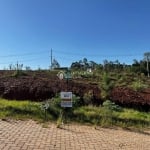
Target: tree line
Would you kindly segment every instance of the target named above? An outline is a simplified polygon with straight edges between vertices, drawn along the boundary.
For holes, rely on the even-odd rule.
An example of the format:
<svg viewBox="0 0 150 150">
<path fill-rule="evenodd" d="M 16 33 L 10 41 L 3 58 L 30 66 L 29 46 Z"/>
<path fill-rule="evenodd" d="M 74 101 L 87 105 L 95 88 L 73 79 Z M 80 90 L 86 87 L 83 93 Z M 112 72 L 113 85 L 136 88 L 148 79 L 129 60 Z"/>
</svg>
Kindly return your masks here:
<svg viewBox="0 0 150 150">
<path fill-rule="evenodd" d="M 150 64 L 150 52 L 145 52 L 143 56 L 143 60 L 137 61 L 139 60 L 134 59 L 132 64 L 130 65 L 124 63 L 120 63 L 119 60 L 111 61 L 107 60 L 107 59 L 103 61 L 103 64 L 99 64 L 93 61 L 88 61 L 87 58 L 83 58 L 83 60 L 80 60 L 72 63 L 70 68 L 73 70 L 81 70 L 85 71 L 90 68 L 90 69 L 95 70 L 101 70 L 101 71 L 103 70 L 107 72 L 113 71 L 120 72 L 122 71 L 133 72 L 140 74 L 142 73 L 148 76 L 149 78 L 150 74 L 149 68 Z"/>
</svg>

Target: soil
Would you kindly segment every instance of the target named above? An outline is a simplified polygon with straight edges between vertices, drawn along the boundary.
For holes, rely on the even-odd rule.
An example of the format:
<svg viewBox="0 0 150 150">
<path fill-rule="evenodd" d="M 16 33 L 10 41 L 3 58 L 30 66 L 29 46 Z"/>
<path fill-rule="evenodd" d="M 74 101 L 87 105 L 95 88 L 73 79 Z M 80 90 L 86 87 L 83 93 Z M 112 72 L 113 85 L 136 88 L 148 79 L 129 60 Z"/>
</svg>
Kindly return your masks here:
<svg viewBox="0 0 150 150">
<path fill-rule="evenodd" d="M 18 77 L 15 77 L 10 74 L 7 73 L 7 76 L 2 70 L 0 73 L 0 95 L 1 97 L 9 99 L 24 100 L 28 99 L 36 101 L 40 101 L 54 97 L 54 96 L 62 91 L 72 91 L 74 94 L 83 98 L 84 94 L 90 92 L 88 91 L 92 92 L 92 95 L 95 101 L 99 101 L 100 99 L 100 90 L 97 85 L 87 83 L 83 82 L 78 82 L 75 80 L 61 80 L 55 75 L 46 74 L 42 72 L 31 72 L 26 75 L 22 75 Z"/>
<path fill-rule="evenodd" d="M 150 89 L 144 89 L 141 91 L 135 91 L 129 88 L 123 87 L 116 87 L 118 88 L 114 88 L 111 92 L 111 97 L 109 98 L 117 104 L 128 107 L 135 108 L 143 109 L 148 111 L 149 109 L 150 111 Z"/>
<path fill-rule="evenodd" d="M 14 75 L 14 71 L 0 71 L 0 97 L 8 99 L 24 100 L 41 101 L 52 98 L 54 96 L 62 91 L 72 91 L 75 95 L 80 96 L 81 100 L 82 100 L 86 92 L 87 93 L 92 93 L 92 103 L 98 105 L 102 103 L 101 94 L 101 92 L 97 84 L 92 84 L 84 80 L 80 79 L 80 80 L 76 79 L 68 80 L 69 81 L 59 79 L 56 74 L 44 73 L 46 72 L 38 71 L 31 71 L 26 74 L 16 77 Z M 149 110 L 150 106 L 150 89 L 145 89 L 141 91 L 138 91 L 138 92 L 126 87 L 115 87 L 111 92 L 110 97 L 109 99 L 120 105 L 129 107 L 142 108 L 142 109 Z"/>
</svg>

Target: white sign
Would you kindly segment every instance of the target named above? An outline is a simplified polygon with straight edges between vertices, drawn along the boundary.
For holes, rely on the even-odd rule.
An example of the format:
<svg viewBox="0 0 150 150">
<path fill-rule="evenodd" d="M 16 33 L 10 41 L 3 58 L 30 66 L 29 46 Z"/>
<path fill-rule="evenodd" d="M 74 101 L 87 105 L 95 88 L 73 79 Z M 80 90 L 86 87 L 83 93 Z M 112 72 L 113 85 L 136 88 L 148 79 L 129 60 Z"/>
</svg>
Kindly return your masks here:
<svg viewBox="0 0 150 150">
<path fill-rule="evenodd" d="M 62 99 L 61 103 L 61 107 L 72 107 L 72 92 L 61 92 L 61 99 Z"/>
<path fill-rule="evenodd" d="M 72 99 L 72 92 L 61 92 L 61 99 Z"/>
<path fill-rule="evenodd" d="M 57 74 L 57 75 L 60 80 L 64 79 L 64 71 L 63 73 L 62 71 Z"/>
<path fill-rule="evenodd" d="M 65 100 L 61 101 L 61 107 L 72 107 L 72 101 L 63 101 Z"/>
</svg>

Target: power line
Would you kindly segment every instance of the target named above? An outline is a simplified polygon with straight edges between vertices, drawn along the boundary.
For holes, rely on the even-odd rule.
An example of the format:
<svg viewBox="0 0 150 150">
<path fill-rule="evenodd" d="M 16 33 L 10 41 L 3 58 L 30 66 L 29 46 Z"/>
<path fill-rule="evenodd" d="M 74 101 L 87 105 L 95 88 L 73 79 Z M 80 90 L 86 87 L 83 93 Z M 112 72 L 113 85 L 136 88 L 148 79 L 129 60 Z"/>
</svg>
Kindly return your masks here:
<svg viewBox="0 0 150 150">
<path fill-rule="evenodd" d="M 73 52 L 61 51 L 55 50 L 54 52 L 56 52 L 57 59 L 61 59 L 58 61 L 68 62 L 79 61 L 75 59 L 77 59 L 77 57 L 81 57 L 79 59 L 87 57 L 88 59 L 90 59 L 88 58 L 93 59 L 90 57 L 94 57 L 93 60 L 94 58 L 97 59 L 107 59 L 111 57 L 113 58 L 113 57 L 118 59 L 118 57 L 124 57 L 122 58 L 131 57 L 141 56 L 144 55 L 139 53 L 133 54 L 114 54 L 104 55 L 99 53 L 95 54 L 88 54 L 90 53 L 86 54 Z M 30 56 L 32 55 L 45 54 L 50 52 L 47 50 L 43 51 L 33 52 L 27 53 L 13 54 L 1 56 L 0 57 L 4 58 L 9 57 Z M 26 60 L 22 59 L 18 60 L 18 57 L 17 60 L 15 61 L 15 60 L 7 62 L 0 62 L 0 66 L 1 65 L 7 64 L 6 65 L 15 63 L 17 63 L 15 62 L 17 61 L 22 63 L 26 62 L 30 62 L 39 60 L 44 59 L 45 61 L 45 58 L 48 60 L 48 58 L 46 58 L 46 56 L 44 57 L 43 55 L 41 58 L 41 56 L 38 58 L 31 58 Z M 53 50 L 51 48 L 51 67 L 52 65 L 52 60 L 53 54 Z"/>
<path fill-rule="evenodd" d="M 54 51 L 60 54 L 66 55 L 79 56 L 84 56 L 82 57 L 87 56 L 88 56 L 92 57 L 90 56 L 95 57 L 122 57 L 126 56 L 128 57 L 135 56 L 139 56 L 144 55 L 140 53 L 132 54 L 107 54 L 109 55 L 97 53 L 93 54 L 85 53 L 78 53 L 74 52 L 60 51 L 56 50 Z M 24 53 L 13 54 L 7 55 L 1 55 L 0 57 L 4 57 L 2 58 L 7 57 L 16 57 L 21 56 L 34 55 L 43 54 L 44 52 L 48 52 L 46 53 L 50 52 L 47 50 L 45 51 L 40 51 L 36 52 Z M 52 52 L 52 49 L 51 50 Z"/>
<path fill-rule="evenodd" d="M 88 56 L 92 57 L 90 56 L 94 57 L 92 56 L 97 57 L 121 57 L 128 56 L 126 57 L 135 56 L 139 56 L 144 55 L 140 53 L 132 54 L 107 54 L 109 55 L 103 54 L 98 54 L 100 53 L 94 54 L 89 54 L 85 53 L 87 54 L 79 53 L 67 52 L 63 51 L 59 51 L 55 50 L 55 52 L 57 52 L 61 54 L 68 55 L 84 56 Z"/>
<path fill-rule="evenodd" d="M 28 62 L 37 61 L 38 59 L 38 61 L 43 57 L 38 57 L 40 58 L 36 58 L 24 60 L 16 60 L 19 62 L 23 62 L 21 63 Z M 16 61 L 12 61 L 10 62 L 0 62 L 0 64 L 13 64 L 13 62 L 16 63 Z M 45 58 L 46 57 L 42 58 L 45 59 Z"/>
<path fill-rule="evenodd" d="M 3 56 L 1 55 L 0 57 L 4 57 L 2 58 L 6 57 L 4 58 L 9 57 L 16 57 L 21 56 L 34 55 L 42 54 L 44 52 L 49 52 L 47 51 L 40 51 L 36 52 L 24 53 L 20 54 L 22 53 L 18 54 L 14 54 L 4 55 Z"/>
</svg>

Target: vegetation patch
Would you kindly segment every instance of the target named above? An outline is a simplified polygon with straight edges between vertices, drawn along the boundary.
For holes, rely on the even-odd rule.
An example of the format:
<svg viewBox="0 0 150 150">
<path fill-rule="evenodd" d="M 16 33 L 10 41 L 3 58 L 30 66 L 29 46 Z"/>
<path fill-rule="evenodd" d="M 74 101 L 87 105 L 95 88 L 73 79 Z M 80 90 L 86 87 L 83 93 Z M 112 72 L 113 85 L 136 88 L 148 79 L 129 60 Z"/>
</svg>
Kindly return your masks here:
<svg viewBox="0 0 150 150">
<path fill-rule="evenodd" d="M 56 121 L 59 126 L 62 122 L 65 123 L 69 121 L 73 121 L 85 123 L 90 123 L 91 125 L 107 127 L 110 126 L 116 126 L 132 128 L 150 128 L 150 112 L 143 112 L 132 109 L 122 108 L 114 103 L 108 100 L 107 101 L 103 103 L 103 105 L 98 107 L 90 105 L 86 106 L 81 106 L 76 104 L 76 107 L 70 108 L 61 108 L 60 105 L 60 98 L 57 97 L 47 101 L 49 103 L 49 107 L 47 111 L 47 119 L 45 120 L 45 115 L 43 110 L 41 110 L 41 104 L 40 102 L 20 101 L 13 101 L 2 99 L 0 99 L 0 118 L 3 119 L 11 118 L 18 119 L 31 119 L 40 121 Z M 74 96 L 74 103 L 79 99 Z"/>
</svg>

